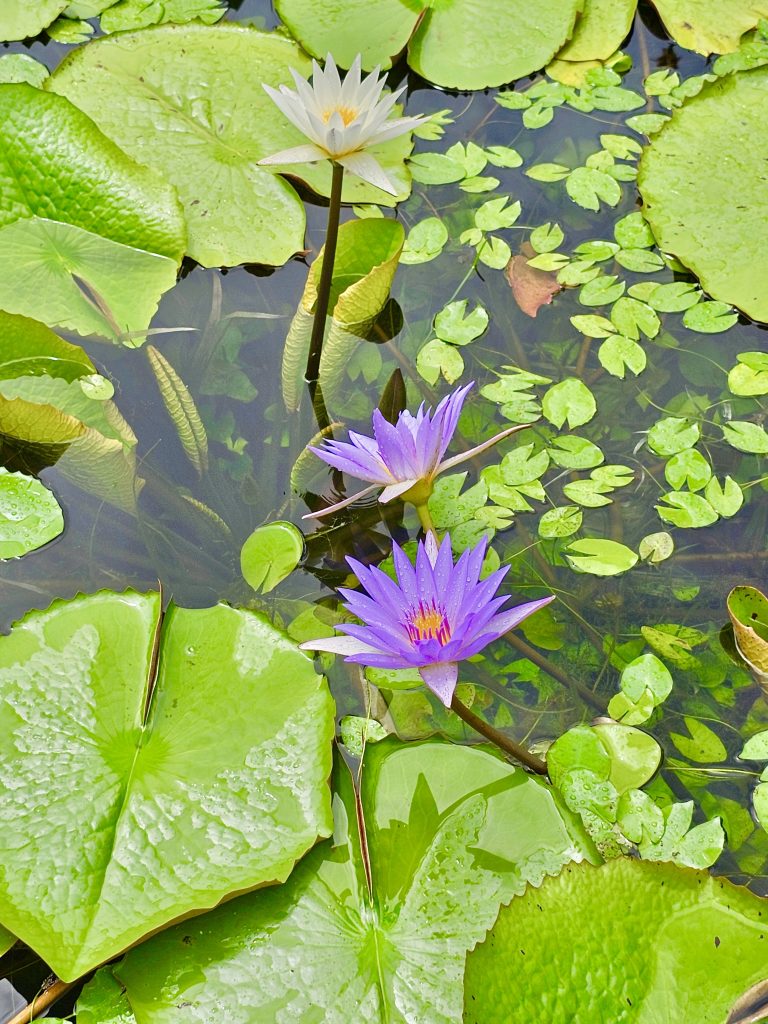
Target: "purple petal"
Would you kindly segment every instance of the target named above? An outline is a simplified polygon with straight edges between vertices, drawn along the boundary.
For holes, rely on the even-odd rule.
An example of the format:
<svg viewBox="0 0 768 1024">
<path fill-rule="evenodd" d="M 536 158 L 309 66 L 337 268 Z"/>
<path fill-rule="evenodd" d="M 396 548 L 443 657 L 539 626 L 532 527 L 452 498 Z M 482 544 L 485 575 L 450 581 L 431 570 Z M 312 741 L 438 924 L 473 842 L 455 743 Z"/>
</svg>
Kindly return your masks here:
<svg viewBox="0 0 768 1024">
<path fill-rule="evenodd" d="M 427 687 L 434 692 L 445 706 L 449 709 L 458 679 L 458 664 L 454 662 L 443 662 L 423 666 L 419 668 L 419 672 Z"/>
<path fill-rule="evenodd" d="M 555 600 L 555 594 L 542 599 L 525 603 L 509 610 L 501 613 L 489 622 L 488 628 L 493 630 L 499 636 L 511 629 L 543 607 Z"/>
<path fill-rule="evenodd" d="M 470 390 L 474 385 L 474 381 L 456 391 L 439 405 L 437 412 L 441 412 L 441 405 L 443 413 L 441 420 L 441 436 L 438 454 L 438 460 L 442 458 L 455 432 L 465 399 Z"/>
<path fill-rule="evenodd" d="M 416 604 L 418 600 L 418 594 L 415 570 L 412 564 L 402 549 L 397 543 L 393 542 L 393 559 L 398 579 L 405 601 L 409 604 Z"/>
<path fill-rule="evenodd" d="M 308 448 L 326 463 L 337 469 L 363 480 L 385 486 L 391 482 L 391 475 L 387 471 L 385 466 L 373 455 L 345 442 L 328 442 L 325 448 L 312 447 Z"/>
<path fill-rule="evenodd" d="M 308 650 L 329 652 L 346 656 L 355 655 L 366 656 L 378 653 L 375 648 L 351 636 L 339 636 L 327 638 L 319 638 L 299 644 L 301 650 Z"/>
</svg>

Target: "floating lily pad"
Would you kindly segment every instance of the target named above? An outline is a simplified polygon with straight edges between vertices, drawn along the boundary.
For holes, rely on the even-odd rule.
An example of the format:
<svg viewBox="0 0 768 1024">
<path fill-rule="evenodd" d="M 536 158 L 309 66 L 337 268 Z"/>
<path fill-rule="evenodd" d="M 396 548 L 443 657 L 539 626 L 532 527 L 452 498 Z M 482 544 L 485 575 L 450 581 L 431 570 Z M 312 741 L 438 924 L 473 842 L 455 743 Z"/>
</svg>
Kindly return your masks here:
<svg viewBox="0 0 768 1024">
<path fill-rule="evenodd" d="M 570 39 L 557 55 L 558 60 L 577 61 L 607 60 L 618 49 L 630 31 L 638 0 L 586 0 L 583 11 L 577 20 L 575 29 Z"/>
<path fill-rule="evenodd" d="M 768 2 L 764 0 L 653 0 L 666 29 L 675 41 L 681 46 L 706 55 L 713 53 L 730 53 L 738 48 L 742 35 L 757 25 L 760 19 L 768 17 Z"/>
<path fill-rule="evenodd" d="M 732 304 L 757 320 L 768 321 L 768 296 L 764 284 L 768 269 L 768 238 L 759 226 L 768 216 L 768 201 L 762 179 L 768 154 L 768 124 L 763 116 L 768 90 L 768 67 L 732 74 L 704 86 L 700 93 L 684 104 L 647 147 L 641 160 L 638 182 L 644 202 L 644 209 L 661 249 L 674 255 L 699 277 L 704 288 L 715 298 Z"/>
<path fill-rule="evenodd" d="M 54 495 L 39 481 L 22 473 L 12 473 L 0 467 L 0 560 L 19 557 L 42 546 L 62 533 L 64 526 L 62 511 Z"/>
<path fill-rule="evenodd" d="M 161 625 L 159 595 L 98 593 L 27 615 L 0 644 L 0 855 L 5 868 L 0 884 L 1 920 L 66 979 L 74 979 L 171 920 L 212 907 L 232 893 L 286 879 L 298 857 L 331 828 L 328 788 L 334 710 L 326 686 L 294 644 L 259 616 L 221 605 L 203 610 L 170 609 Z M 154 646 L 160 653 L 155 682 Z"/>
<path fill-rule="evenodd" d="M 353 785 L 344 764 L 337 765 L 334 805 L 335 837 L 303 859 L 285 886 L 244 897 L 203 917 L 171 929 L 132 951 L 116 969 L 137 1019 L 166 1024 L 207 1024 L 215 1018 L 307 1024 L 313 1021 L 406 1021 L 415 1024 L 452 1024 L 461 1018 L 463 964 L 466 950 L 480 939 L 500 904 L 575 858 L 590 856 L 590 846 L 573 816 L 563 809 L 550 788 L 484 750 L 435 742 L 407 744 L 387 740 L 367 746 L 360 804 L 366 827 L 373 892 L 369 893 L 359 839 Z M 525 822 L 525 828 L 509 828 L 513 821 Z"/>
<path fill-rule="evenodd" d="M 617 1024 L 646 1021 L 722 1024 L 736 998 L 753 983 L 764 978 L 766 967 L 766 901 L 722 878 L 676 866 L 620 858 L 597 868 L 587 865 L 568 865 L 560 875 L 503 908 L 487 939 L 467 956 L 465 983 L 465 1024 L 506 1024 L 513 1020 L 545 1021 L 549 1024 L 608 1021 Z"/>
<path fill-rule="evenodd" d="M 26 54 L 20 53 L 13 53 L 0 58 L 0 84 L 19 83 L 25 82 L 36 87 L 40 87 L 49 74 L 48 70 L 43 64 Z"/>
<path fill-rule="evenodd" d="M 325 337 L 320 366 L 320 378 L 325 402 L 330 406 L 339 396 L 349 360 L 361 339 L 367 337 L 375 318 L 387 301 L 405 239 L 404 230 L 400 222 L 392 219 L 377 218 L 348 221 L 339 229 Z M 282 391 L 286 407 L 292 411 L 298 408 L 305 388 L 304 375 L 310 345 L 316 299 L 324 252 L 323 247 L 311 267 L 299 307 L 291 323 L 284 347 L 282 370 Z"/>
<path fill-rule="evenodd" d="M 258 159 L 306 141 L 299 131 L 289 123 L 263 89 L 263 85 L 292 84 L 290 68 L 307 77 L 311 72 L 311 62 L 294 42 L 281 34 L 263 32 L 232 23 L 216 25 L 169 25 L 98 39 L 68 56 L 45 87 L 63 94 L 89 114 L 105 133 L 136 159 L 160 172 L 178 188 L 189 226 L 189 255 L 207 267 L 252 262 L 280 265 L 303 247 L 305 218 L 303 202 L 281 174 L 295 174 L 324 196 L 330 194 L 330 164 L 286 166 L 278 169 L 258 167 Z M 413 145 L 407 135 L 370 149 L 396 184 L 402 199 L 411 189 L 403 161 Z M 395 203 L 395 199 L 347 174 L 343 197 L 352 202 Z"/>
<path fill-rule="evenodd" d="M 69 0 L 3 0 L 0 10 L 0 41 L 11 41 L 34 37 L 55 20 L 68 5 Z"/>
<path fill-rule="evenodd" d="M 272 590 L 296 568 L 304 552 L 304 539 L 302 533 L 290 522 L 276 521 L 257 528 L 246 540 L 241 551 L 241 570 L 246 581 L 255 590 L 266 593 Z"/>
<path fill-rule="evenodd" d="M 117 4 L 110 0 L 100 20 L 100 26 L 103 32 L 107 33 L 145 28 L 157 24 L 167 23 L 182 24 L 194 20 L 198 20 L 210 25 L 221 19 L 226 9 L 220 0 L 121 0 Z"/>
<path fill-rule="evenodd" d="M 387 67 L 407 43 L 409 65 L 422 76 L 439 85 L 458 89 L 477 89 L 504 84 L 527 75 L 546 66 L 571 35 L 581 0 L 541 0 L 533 6 L 525 0 L 444 0 L 440 4 L 411 0 L 351 0 L 330 5 L 324 0 L 277 0 L 276 9 L 291 31 L 309 52 L 323 59 L 329 50 L 342 66 L 349 67 L 358 52 L 363 54 L 363 66 L 368 69 L 378 64 Z"/>
</svg>

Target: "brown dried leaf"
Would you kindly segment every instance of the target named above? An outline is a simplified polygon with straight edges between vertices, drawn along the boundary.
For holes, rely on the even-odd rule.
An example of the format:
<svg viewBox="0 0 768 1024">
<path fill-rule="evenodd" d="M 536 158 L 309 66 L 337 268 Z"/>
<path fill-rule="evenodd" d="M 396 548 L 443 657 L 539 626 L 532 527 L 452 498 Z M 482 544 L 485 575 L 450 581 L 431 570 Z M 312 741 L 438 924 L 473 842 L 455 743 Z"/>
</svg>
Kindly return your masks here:
<svg viewBox="0 0 768 1024">
<path fill-rule="evenodd" d="M 535 318 L 541 306 L 551 303 L 552 299 L 563 287 L 557 282 L 557 274 L 553 271 L 545 271 L 529 266 L 528 260 L 535 256 L 535 252 L 527 241 L 521 248 L 521 252 L 511 258 L 505 270 L 505 274 L 512 289 L 513 296 L 520 309 L 528 316 Z"/>
</svg>

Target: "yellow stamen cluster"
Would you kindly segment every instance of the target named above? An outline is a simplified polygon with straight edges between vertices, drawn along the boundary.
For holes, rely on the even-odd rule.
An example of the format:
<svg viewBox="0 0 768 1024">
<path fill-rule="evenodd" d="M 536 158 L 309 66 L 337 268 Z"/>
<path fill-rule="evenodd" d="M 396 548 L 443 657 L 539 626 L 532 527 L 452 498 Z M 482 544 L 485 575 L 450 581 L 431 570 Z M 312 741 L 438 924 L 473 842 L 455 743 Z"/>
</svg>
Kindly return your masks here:
<svg viewBox="0 0 768 1024">
<path fill-rule="evenodd" d="M 418 608 L 414 609 L 406 626 L 410 638 L 413 642 L 435 639 L 443 646 L 451 639 L 451 629 L 444 612 L 433 601 L 430 605 L 426 605 L 420 600 Z"/>
<path fill-rule="evenodd" d="M 347 126 L 357 118 L 360 112 L 358 109 L 347 107 L 333 107 L 323 111 L 322 116 L 323 123 L 327 124 L 335 112 L 339 114 L 345 126 Z"/>
</svg>

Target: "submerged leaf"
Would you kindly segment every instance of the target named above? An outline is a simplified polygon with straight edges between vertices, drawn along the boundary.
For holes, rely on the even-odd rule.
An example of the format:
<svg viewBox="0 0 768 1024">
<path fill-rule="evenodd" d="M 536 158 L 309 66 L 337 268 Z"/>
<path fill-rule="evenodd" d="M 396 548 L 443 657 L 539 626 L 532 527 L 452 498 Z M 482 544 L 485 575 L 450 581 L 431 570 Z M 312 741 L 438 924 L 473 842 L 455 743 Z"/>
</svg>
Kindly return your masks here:
<svg viewBox="0 0 768 1024">
<path fill-rule="evenodd" d="M 148 346 L 146 352 L 151 366 L 157 380 L 164 405 L 175 427 L 185 453 L 200 476 L 208 470 L 208 441 L 206 432 L 193 398 L 183 381 L 165 357 L 153 346 Z"/>
<path fill-rule="evenodd" d="M 519 253 L 512 257 L 506 268 L 505 273 L 516 303 L 525 314 L 535 318 L 540 308 L 544 305 L 549 304 L 562 287 L 558 282 L 556 272 L 539 270 L 529 264 L 530 258 L 534 256 L 534 249 L 526 242 Z"/>
<path fill-rule="evenodd" d="M 728 613 L 732 623 L 737 649 L 746 662 L 758 682 L 768 693 L 768 598 L 756 588 L 749 586 L 737 586 L 728 594 L 727 605 Z"/>
<path fill-rule="evenodd" d="M 241 549 L 241 570 L 246 581 L 253 589 L 262 593 L 267 593 L 272 590 L 296 568 L 304 552 L 304 538 L 301 532 L 290 522 L 276 521 L 257 528 L 248 538 Z"/>
<path fill-rule="evenodd" d="M 32 612 L 0 641 L 0 676 L 5 700 L 0 707 L 0 851 L 6 869 L 0 881 L 1 919 L 65 980 L 72 980 L 175 918 L 207 909 L 233 893 L 285 879 L 296 861 L 331 825 L 327 785 L 334 714 L 327 688 L 295 645 L 258 615 L 220 605 L 203 610 L 171 609 L 162 622 L 159 595 L 100 593 Z"/>
</svg>

